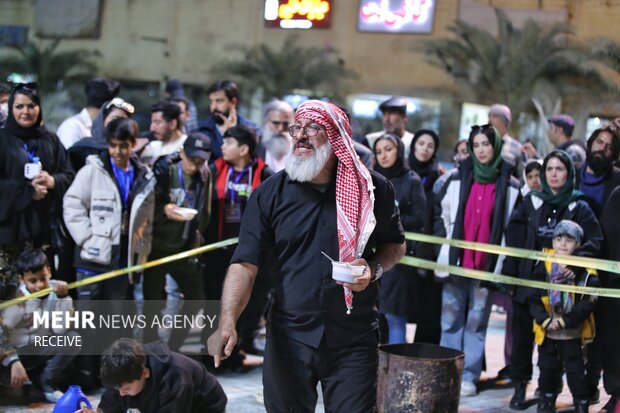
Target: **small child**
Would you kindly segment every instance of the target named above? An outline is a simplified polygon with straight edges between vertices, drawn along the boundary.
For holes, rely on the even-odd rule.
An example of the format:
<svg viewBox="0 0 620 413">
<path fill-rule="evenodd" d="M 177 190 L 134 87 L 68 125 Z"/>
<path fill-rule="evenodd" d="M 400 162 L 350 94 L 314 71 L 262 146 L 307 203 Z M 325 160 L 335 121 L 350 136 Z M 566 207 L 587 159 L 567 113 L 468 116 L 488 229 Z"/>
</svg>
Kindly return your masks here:
<svg viewBox="0 0 620 413">
<path fill-rule="evenodd" d="M 535 321 L 534 325 L 535 339 L 538 345 L 539 358 L 538 365 L 540 370 L 539 385 L 541 396 L 538 404 L 537 413 L 555 412 L 556 388 L 561 379 L 562 371 L 566 372 L 568 384 L 574 398 L 575 413 L 587 413 L 589 405 L 582 350 L 582 345 L 592 340 L 594 334 L 592 313 L 596 302 L 596 295 L 580 295 L 553 290 L 532 289 L 529 298 L 530 311 Z M 599 287 L 600 283 L 595 273 L 579 268 L 573 269 L 567 266 L 547 261 L 539 263 L 534 270 L 532 279 L 560 284 Z M 561 255 L 571 255 L 581 244 L 583 237 L 583 230 L 579 224 L 569 220 L 562 220 L 554 229 L 551 252 Z"/>
<path fill-rule="evenodd" d="M 61 349 L 48 346 L 35 346 L 35 338 L 52 335 L 77 336 L 77 333 L 59 329 L 41 327 L 33 328 L 33 316 L 35 312 L 61 311 L 70 314 L 73 310 L 72 298 L 68 294 L 67 282 L 57 280 L 51 280 L 51 269 L 47 257 L 41 249 L 29 249 L 22 252 L 17 259 L 16 264 L 20 279 L 18 295 L 26 296 L 51 287 L 53 292 L 41 298 L 36 298 L 28 300 L 22 304 L 11 306 L 4 310 L 2 314 L 2 323 L 9 331 L 9 342 L 18 352 L 9 356 L 3 363 L 10 366 L 11 378 L 11 386 L 20 387 L 30 378 L 43 392 L 46 399 L 51 402 L 56 402 L 63 394 L 56 386 L 64 371 L 79 352 L 79 347 L 65 347 Z"/>
<path fill-rule="evenodd" d="M 179 353 L 171 352 L 162 341 L 143 345 L 132 339 L 123 338 L 116 341 L 104 353 L 101 360 L 101 378 L 105 388 L 97 412 L 111 413 L 127 411 L 132 408 L 144 412 L 182 412 L 186 413 L 221 412 L 225 411 L 227 398 L 222 388 L 214 376 L 207 372 L 205 366 Z M 93 410 L 83 408 L 80 413 L 89 413 Z"/>
</svg>

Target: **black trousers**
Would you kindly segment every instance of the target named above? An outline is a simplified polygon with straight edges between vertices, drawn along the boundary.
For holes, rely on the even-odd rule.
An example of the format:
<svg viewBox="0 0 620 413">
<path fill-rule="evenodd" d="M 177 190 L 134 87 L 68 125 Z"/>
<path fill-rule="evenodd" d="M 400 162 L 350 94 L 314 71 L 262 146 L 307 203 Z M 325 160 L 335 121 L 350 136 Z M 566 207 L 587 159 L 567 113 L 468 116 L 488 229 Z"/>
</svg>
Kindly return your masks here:
<svg viewBox="0 0 620 413">
<path fill-rule="evenodd" d="M 533 319 L 530 314 L 528 305 L 513 300 L 512 327 L 512 351 L 510 363 L 511 371 L 511 379 L 516 382 L 519 381 L 527 381 L 531 380 L 532 374 L 532 359 L 534 342 L 533 325 Z"/>
<path fill-rule="evenodd" d="M 205 298 L 203 282 L 204 276 L 198 269 L 196 261 L 193 257 L 154 267 L 145 270 L 143 281 L 143 291 L 145 303 L 144 310 L 149 317 L 153 314 L 161 314 L 167 297 L 165 292 L 166 274 L 170 274 L 177 283 L 184 299 L 184 314 L 196 314 L 202 307 L 202 302 Z M 169 346 L 173 351 L 178 351 L 189 333 L 189 329 L 180 329 L 174 328 L 171 334 Z M 145 328 L 143 332 L 143 342 L 150 342 L 158 339 L 157 328 Z M 172 254 L 168 252 L 153 250 L 149 257 L 149 261 L 165 257 Z"/>
<path fill-rule="evenodd" d="M 555 393 L 558 381 L 561 380 L 562 371 L 566 373 L 568 385 L 574 399 L 588 399 L 588 387 L 586 379 L 582 347 L 580 339 L 568 340 L 556 340 L 546 337 L 542 345 L 539 346 L 539 359 L 538 364 L 540 371 L 539 382 L 539 386 L 541 393 Z"/>
<path fill-rule="evenodd" d="M 355 345 L 339 348 L 327 348 L 323 341 L 318 349 L 306 345 L 288 337 L 275 336 L 268 331 L 263 370 L 264 399 L 266 411 L 270 413 L 307 413 L 314 412 L 317 404 L 317 383 L 321 383 L 326 413 L 367 413 L 376 411 L 376 394 L 378 359 L 377 345 Z"/>
<path fill-rule="evenodd" d="M 603 373 L 603 379 L 605 390 L 609 395 L 620 397 L 620 329 L 618 326 L 618 314 L 620 314 L 620 298 L 599 297 L 600 309 L 600 316 L 598 322 L 597 332 L 599 335 L 599 343 L 601 344 Z"/>
</svg>

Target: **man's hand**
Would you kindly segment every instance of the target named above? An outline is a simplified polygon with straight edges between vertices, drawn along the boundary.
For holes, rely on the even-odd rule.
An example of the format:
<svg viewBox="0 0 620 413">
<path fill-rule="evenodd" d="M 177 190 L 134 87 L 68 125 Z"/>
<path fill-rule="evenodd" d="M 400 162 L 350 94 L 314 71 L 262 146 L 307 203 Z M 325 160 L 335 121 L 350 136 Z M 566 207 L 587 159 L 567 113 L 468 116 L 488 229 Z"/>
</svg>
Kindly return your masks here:
<svg viewBox="0 0 620 413">
<path fill-rule="evenodd" d="M 237 125 L 238 117 L 237 118 L 236 108 L 232 107 L 230 111 L 229 116 L 227 117 L 222 114 L 217 113 L 216 115 L 220 117 L 223 121 L 223 123 L 220 128 L 222 129 L 222 133 L 223 133 L 229 129 Z"/>
<path fill-rule="evenodd" d="M 55 186 L 55 181 L 54 177 L 50 175 L 47 171 L 41 171 L 33 180 L 36 184 L 41 185 L 48 189 L 53 189 Z"/>
<path fill-rule="evenodd" d="M 531 142 L 527 142 L 522 145 L 522 151 L 528 158 L 529 159 L 534 159 L 538 158 L 538 156 L 536 150 Z"/>
<path fill-rule="evenodd" d="M 54 289 L 55 292 L 58 297 L 66 297 L 68 294 L 68 286 L 67 282 L 60 280 L 55 280 Z"/>
<path fill-rule="evenodd" d="M 33 195 L 32 196 L 33 200 L 38 201 L 43 199 L 47 195 L 48 191 L 46 187 L 42 185 L 38 184 L 37 184 L 34 179 L 31 183 L 34 189 Z"/>
<path fill-rule="evenodd" d="M 17 361 L 11 364 L 11 386 L 14 388 L 18 388 L 22 386 L 29 378 L 25 369 L 21 362 L 22 361 Z"/>
<path fill-rule="evenodd" d="M 238 341 L 238 335 L 236 329 L 235 322 L 223 320 L 216 332 L 208 338 L 207 343 L 208 353 L 214 355 L 214 364 L 217 369 L 221 363 L 221 361 L 229 357 Z"/>
<path fill-rule="evenodd" d="M 184 217 L 178 212 L 178 207 L 177 205 L 173 203 L 168 203 L 170 204 L 166 204 L 164 208 L 164 212 L 167 218 L 173 221 L 185 221 Z"/>
<path fill-rule="evenodd" d="M 350 262 L 351 265 L 361 265 L 365 266 L 364 272 L 361 276 L 357 277 L 355 283 L 349 283 L 337 282 L 337 284 L 342 285 L 347 288 L 355 292 L 360 292 L 366 289 L 370 283 L 371 277 L 371 270 L 366 260 L 362 258 Z"/>
</svg>

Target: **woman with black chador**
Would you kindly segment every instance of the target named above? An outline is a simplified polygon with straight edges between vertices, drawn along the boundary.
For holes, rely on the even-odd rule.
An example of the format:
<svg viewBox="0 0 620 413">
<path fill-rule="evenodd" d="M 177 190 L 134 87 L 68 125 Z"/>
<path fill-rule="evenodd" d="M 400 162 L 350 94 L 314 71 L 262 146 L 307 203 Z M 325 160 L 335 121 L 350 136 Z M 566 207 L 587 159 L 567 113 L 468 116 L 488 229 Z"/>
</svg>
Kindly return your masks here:
<svg viewBox="0 0 620 413">
<path fill-rule="evenodd" d="M 5 129 L 0 129 L 0 209 L 0 267 L 10 267 L 13 258 L 27 243 L 39 248 L 48 245 L 58 247 L 62 240 L 60 222 L 63 195 L 73 179 L 74 174 L 67 157 L 65 149 L 56 135 L 48 131 L 42 124 L 42 112 L 39 92 L 36 83 L 18 84 L 13 90 L 9 99 L 9 111 Z"/>
<path fill-rule="evenodd" d="M 407 231 L 420 231 L 424 223 L 426 201 L 420 177 L 405 165 L 404 146 L 401 139 L 395 135 L 387 133 L 375 140 L 373 149 L 376 160 L 375 170 L 387 178 L 394 186 L 395 201 L 399 209 L 403 228 Z M 388 344 L 406 343 L 406 328 L 408 308 L 413 302 L 410 292 L 409 284 L 414 277 L 414 268 L 405 265 L 399 264 L 385 274 L 381 280 L 380 298 L 379 300 L 381 313 L 385 316 L 388 326 Z"/>
<path fill-rule="evenodd" d="M 441 284 L 435 281 L 432 272 L 416 267 L 416 273 L 409 284 L 411 301 L 410 312 L 410 320 L 416 324 L 415 341 L 435 344 L 439 344 L 441 333 L 441 296 L 442 288 Z M 408 159 L 410 168 L 421 178 L 427 202 L 424 224 L 421 233 L 433 235 L 433 208 L 435 196 L 432 188 L 440 175 L 437 153 L 439 145 L 439 138 L 435 131 L 424 129 L 416 131 L 412 140 Z M 417 257 L 436 262 L 436 254 L 432 244 L 424 243 L 417 243 L 415 253 Z"/>
</svg>

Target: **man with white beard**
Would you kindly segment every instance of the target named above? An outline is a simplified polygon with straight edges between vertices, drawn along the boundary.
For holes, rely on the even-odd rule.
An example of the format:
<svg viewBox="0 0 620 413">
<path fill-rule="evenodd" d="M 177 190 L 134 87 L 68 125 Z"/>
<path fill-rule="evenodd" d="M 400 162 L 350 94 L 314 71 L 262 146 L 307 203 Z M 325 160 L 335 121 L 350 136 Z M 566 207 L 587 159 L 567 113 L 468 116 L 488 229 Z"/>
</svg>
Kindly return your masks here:
<svg viewBox="0 0 620 413">
<path fill-rule="evenodd" d="M 290 104 L 281 100 L 275 99 L 264 105 L 261 141 L 257 150 L 258 155 L 264 160 L 266 164 L 272 171 L 277 172 L 285 168 L 285 158 L 288 153 L 291 146 L 291 139 L 287 131 L 293 117 L 293 109 Z"/>
<path fill-rule="evenodd" d="M 209 340 L 209 350 L 215 357 L 216 365 L 230 354 L 237 340 L 236 323 L 248 301 L 259 267 L 267 266 L 271 270 L 274 294 L 270 310 L 263 371 L 264 401 L 267 412 L 315 411 L 317 399 L 316 384 L 321 383 L 326 412 L 370 412 L 375 408 L 378 359 L 378 315 L 376 311 L 378 288 L 376 280 L 399 261 L 405 252 L 404 235 L 392 187 L 385 178 L 367 169 L 355 154 L 349 123 L 344 112 L 331 103 L 311 100 L 301 104 L 289 129 L 293 143 L 284 169 L 264 182 L 251 196 L 242 222 L 238 245 L 229 267 L 223 291 L 219 329 Z M 339 261 L 366 267 L 353 283 L 336 282 L 332 277 L 332 264 L 321 252 Z"/>
</svg>

